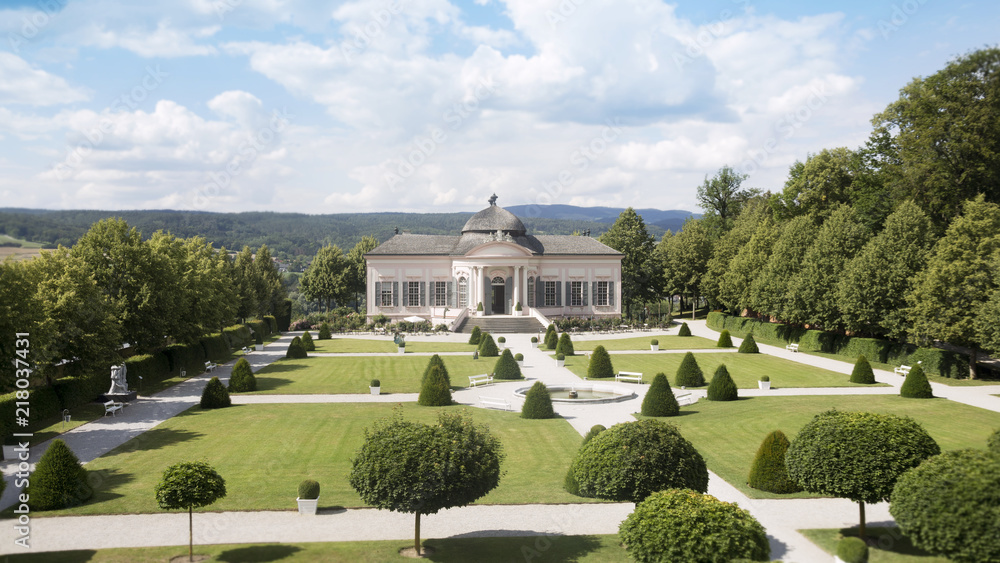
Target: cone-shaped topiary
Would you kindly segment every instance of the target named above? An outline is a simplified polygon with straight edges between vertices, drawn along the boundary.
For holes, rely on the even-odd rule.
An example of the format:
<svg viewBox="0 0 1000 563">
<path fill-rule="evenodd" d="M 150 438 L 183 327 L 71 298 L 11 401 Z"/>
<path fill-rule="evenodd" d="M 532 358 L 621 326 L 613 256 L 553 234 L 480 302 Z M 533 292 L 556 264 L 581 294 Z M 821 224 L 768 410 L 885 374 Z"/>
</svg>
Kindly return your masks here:
<svg viewBox="0 0 1000 563">
<path fill-rule="evenodd" d="M 759 353 L 759 349 L 751 332 L 743 341 L 738 349 L 738 353 L 742 353 L 753 354 Z"/>
<path fill-rule="evenodd" d="M 309 479 L 301 481 L 298 487 L 298 498 L 301 499 L 310 499 L 308 500 L 318 499 L 320 494 L 320 485 L 317 481 Z"/>
<path fill-rule="evenodd" d="M 706 385 L 703 373 L 694 356 L 691 352 L 687 352 L 678 368 L 675 379 L 675 386 L 680 387 L 697 387 Z"/>
<path fill-rule="evenodd" d="M 321 325 L 318 334 L 318 340 L 327 340 L 332 338 L 331 330 L 329 324 L 324 321 Z"/>
<path fill-rule="evenodd" d="M 555 416 L 549 391 L 541 381 L 536 381 L 526 394 L 521 413 L 521 418 L 532 419 L 541 419 L 552 418 Z"/>
<path fill-rule="evenodd" d="M 234 365 L 229 380 L 228 390 L 231 392 L 247 392 L 256 391 L 257 386 L 257 382 L 249 362 L 244 358 L 240 358 Z"/>
<path fill-rule="evenodd" d="M 295 359 L 300 359 L 307 358 L 308 354 L 303 345 L 300 337 L 296 336 L 289 345 L 286 352 L 286 358 Z"/>
<path fill-rule="evenodd" d="M 305 331 L 301 337 L 301 341 L 304 348 L 307 352 L 311 351 L 315 351 L 315 345 L 313 341 L 312 337 L 309 331 Z"/>
<path fill-rule="evenodd" d="M 682 336 L 686 337 L 688 336 L 692 336 L 691 330 L 687 324 L 688 323 L 682 323 L 678 333 L 678 336 Z"/>
<path fill-rule="evenodd" d="M 421 386 L 423 386 L 427 380 L 431 370 L 435 366 L 439 367 L 442 371 L 445 377 L 449 382 L 449 388 L 450 386 L 450 376 L 444 362 L 438 354 L 434 354 L 430 359 L 422 377 Z"/>
<path fill-rule="evenodd" d="M 51 510 L 67 508 L 81 504 L 93 495 L 93 490 L 87 482 L 87 473 L 77 457 L 61 439 L 54 439 L 38 462 L 34 471 L 30 477 L 30 483 L 25 492 L 30 498 L 32 510 Z"/>
<path fill-rule="evenodd" d="M 495 364 L 493 378 L 500 380 L 511 380 L 522 379 L 522 373 L 510 349 L 505 349 Z"/>
<path fill-rule="evenodd" d="M 917 365 L 913 366 L 907 375 L 900 389 L 900 396 L 907 398 L 933 398 L 934 396 L 929 382 L 919 362 Z"/>
<path fill-rule="evenodd" d="M 781 430 L 775 430 L 765 438 L 758 450 L 750 471 L 748 481 L 749 486 L 756 489 L 779 494 L 790 493 L 801 491 L 801 487 L 789 478 L 785 464 L 785 454 L 789 446 L 790 442 Z"/>
<path fill-rule="evenodd" d="M 865 355 L 860 355 L 855 364 L 851 374 L 850 381 L 854 383 L 865 384 L 875 384 L 876 382 L 873 371 Z"/>
<path fill-rule="evenodd" d="M 575 353 L 574 346 L 568 332 L 563 332 L 558 341 L 556 348 L 556 354 L 560 353 L 566 356 L 573 356 Z"/>
<path fill-rule="evenodd" d="M 646 394 L 641 407 L 641 414 L 645 416 L 658 417 L 676 416 L 679 412 L 679 406 L 666 377 L 663 373 L 657 373 L 654 378 Z"/>
<path fill-rule="evenodd" d="M 737 387 L 729 374 L 725 364 L 721 364 L 716 370 L 710 383 L 707 392 L 707 399 L 713 401 L 733 401 L 738 399 L 738 392 Z"/>
<path fill-rule="evenodd" d="M 478 350 L 480 357 L 495 357 L 499 356 L 499 350 L 491 334 L 487 333 L 482 333 Z"/>
<path fill-rule="evenodd" d="M 558 342 L 558 335 L 554 324 L 550 324 L 547 329 L 543 341 L 546 348 L 550 350 L 555 350 L 557 346 Z"/>
<path fill-rule="evenodd" d="M 601 378 L 609 378 L 614 376 L 614 370 L 610 356 L 604 346 L 598 345 L 591 354 L 587 372 L 588 379 Z"/>
<path fill-rule="evenodd" d="M 418 404 L 424 406 L 447 406 L 452 404 L 452 398 L 448 379 L 440 367 L 433 365 L 423 385 L 418 398 Z"/>
<path fill-rule="evenodd" d="M 205 386 L 202 393 L 200 401 L 201 408 L 206 409 L 222 408 L 231 406 L 231 401 L 230 396 L 226 388 L 221 382 L 218 377 L 213 376 Z"/>
<path fill-rule="evenodd" d="M 468 343 L 474 345 L 479 345 L 481 337 L 481 328 L 477 325 L 472 327 Z"/>
<path fill-rule="evenodd" d="M 720 334 L 717 344 L 717 347 L 725 347 L 723 348 L 733 347 L 732 339 L 728 330 L 727 329 L 723 329 Z"/>
</svg>

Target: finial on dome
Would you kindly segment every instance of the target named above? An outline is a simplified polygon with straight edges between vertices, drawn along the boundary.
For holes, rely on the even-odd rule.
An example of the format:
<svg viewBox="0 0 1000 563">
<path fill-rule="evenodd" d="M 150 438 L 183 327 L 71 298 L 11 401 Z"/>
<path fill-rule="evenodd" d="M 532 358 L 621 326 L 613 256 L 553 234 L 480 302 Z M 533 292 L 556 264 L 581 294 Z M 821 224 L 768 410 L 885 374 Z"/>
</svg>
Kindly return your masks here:
<svg viewBox="0 0 1000 563">
<path fill-rule="evenodd" d="M 496 205 L 496 201 L 498 197 L 495 193 L 488 199 L 490 206 L 494 206 Z"/>
</svg>

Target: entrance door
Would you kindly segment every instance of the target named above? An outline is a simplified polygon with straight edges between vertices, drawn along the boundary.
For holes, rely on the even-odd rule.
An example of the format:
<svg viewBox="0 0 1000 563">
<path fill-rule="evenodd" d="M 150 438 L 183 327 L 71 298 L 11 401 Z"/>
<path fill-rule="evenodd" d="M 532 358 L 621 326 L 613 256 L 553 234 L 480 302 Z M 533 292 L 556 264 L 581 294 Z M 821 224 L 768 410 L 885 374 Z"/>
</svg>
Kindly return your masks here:
<svg viewBox="0 0 1000 563">
<path fill-rule="evenodd" d="M 492 298 L 491 310 L 492 314 L 505 314 L 505 304 L 506 300 L 505 291 L 505 283 L 502 277 L 497 276 L 491 280 Z"/>
</svg>

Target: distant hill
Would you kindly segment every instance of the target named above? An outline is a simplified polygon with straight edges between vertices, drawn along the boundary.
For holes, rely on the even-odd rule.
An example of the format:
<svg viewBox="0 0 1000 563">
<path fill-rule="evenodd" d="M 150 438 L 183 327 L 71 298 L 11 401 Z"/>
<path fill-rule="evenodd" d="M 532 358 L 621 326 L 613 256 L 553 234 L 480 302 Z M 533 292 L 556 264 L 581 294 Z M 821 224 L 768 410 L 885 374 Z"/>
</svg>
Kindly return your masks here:
<svg viewBox="0 0 1000 563">
<path fill-rule="evenodd" d="M 613 224 L 625 208 L 599 207 L 582 207 L 558 204 L 551 205 L 517 205 L 504 208 L 523 219 L 538 217 L 567 220 L 579 220 Z M 678 210 L 662 210 L 647 208 L 635 210 L 643 219 L 647 226 L 657 226 L 664 230 L 678 231 L 686 220 L 692 216 L 696 218 L 701 216 L 688 211 Z"/>
</svg>

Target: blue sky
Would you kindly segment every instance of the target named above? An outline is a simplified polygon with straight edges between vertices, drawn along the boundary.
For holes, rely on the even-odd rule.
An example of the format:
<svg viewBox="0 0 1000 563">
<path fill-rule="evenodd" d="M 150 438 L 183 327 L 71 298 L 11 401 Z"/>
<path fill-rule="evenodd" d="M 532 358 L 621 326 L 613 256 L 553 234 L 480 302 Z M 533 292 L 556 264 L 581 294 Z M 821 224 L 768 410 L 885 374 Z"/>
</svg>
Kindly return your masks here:
<svg viewBox="0 0 1000 563">
<path fill-rule="evenodd" d="M 821 149 L 862 144 L 870 132 L 870 122 L 913 77 L 931 75 L 957 55 L 998 42 L 999 4 L 985 0 L 957 3 L 928 0 L 820 3 L 732 0 L 668 3 L 652 0 L 527 0 L 318 2 L 301 0 L 150 0 L 146 2 L 22 0 L 0 4 L 0 207 L 119 209 L 269 210 L 307 212 L 476 210 L 496 191 L 500 204 L 551 203 L 697 210 L 695 192 L 701 181 L 727 163 L 749 174 L 748 185 L 780 191 L 790 165 Z"/>
</svg>

